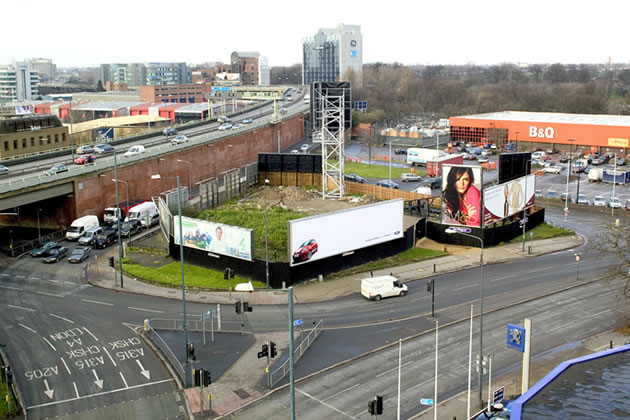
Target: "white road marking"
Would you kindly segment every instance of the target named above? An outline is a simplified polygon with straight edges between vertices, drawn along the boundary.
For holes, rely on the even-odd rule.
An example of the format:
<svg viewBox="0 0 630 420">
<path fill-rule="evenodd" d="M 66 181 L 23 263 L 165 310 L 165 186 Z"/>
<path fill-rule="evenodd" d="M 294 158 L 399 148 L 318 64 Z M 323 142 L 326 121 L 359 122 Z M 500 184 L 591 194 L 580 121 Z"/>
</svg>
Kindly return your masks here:
<svg viewBox="0 0 630 420">
<path fill-rule="evenodd" d="M 50 279 L 46 281 L 54 283 L 59 283 L 59 281 L 57 280 L 50 280 Z"/>
<path fill-rule="evenodd" d="M 22 275 L 16 275 L 15 278 L 25 279 L 24 278 L 26 277 Z"/>
<path fill-rule="evenodd" d="M 407 391 L 420 386 L 424 385 L 424 384 L 433 382 L 435 381 L 434 377 L 423 382 L 417 384 L 412 387 L 406 389 Z M 439 378 L 443 375 L 441 374 L 439 374 L 438 377 Z"/>
<path fill-rule="evenodd" d="M 62 358 L 60 358 L 66 369 L 69 375 L 71 375 L 71 372 L 68 367 L 64 359 Z"/>
<path fill-rule="evenodd" d="M 41 280 L 41 278 L 35 277 L 31 277 L 31 279 L 36 280 Z"/>
<path fill-rule="evenodd" d="M 64 296 L 57 294 L 50 293 L 46 292 L 38 291 L 36 293 L 40 294 L 54 297 L 63 298 Z"/>
<path fill-rule="evenodd" d="M 122 379 L 125 386 L 125 388 L 129 388 L 129 387 L 122 373 L 123 372 L 119 372 L 120 375 Z"/>
<path fill-rule="evenodd" d="M 14 287 L 6 286 L 0 286 L 0 288 L 8 289 L 12 290 L 21 291 L 24 289 Z"/>
<path fill-rule="evenodd" d="M 56 348 L 44 337 L 42 337 L 43 340 L 55 351 L 56 351 Z"/>
<path fill-rule="evenodd" d="M 78 390 L 78 389 L 75 382 L 73 382 L 74 390 L 75 388 L 76 397 L 77 399 L 81 397 L 80 396 Z"/>
<path fill-rule="evenodd" d="M 99 341 L 97 337 L 92 334 L 87 328 L 88 327 L 83 327 L 84 330 L 94 338 L 94 340 Z"/>
<path fill-rule="evenodd" d="M 613 311 L 613 309 L 608 309 L 603 311 L 602 311 L 598 313 L 588 316 L 590 317 L 595 317 L 599 315 Z"/>
<path fill-rule="evenodd" d="M 34 312 L 37 310 L 22 307 L 14 305 L 9 304 L 6 306 L 16 308 L 16 309 L 20 309 L 32 312 Z"/>
<path fill-rule="evenodd" d="M 389 370 L 383 372 L 375 376 L 378 377 L 382 376 L 388 373 L 393 371 L 398 370 L 398 367 L 396 367 Z M 413 360 L 411 361 L 410 361 L 401 365 L 401 367 L 403 367 L 410 364 L 414 362 Z"/>
<path fill-rule="evenodd" d="M 543 268 L 535 270 L 528 270 L 527 273 L 528 274 L 534 273 L 542 271 L 547 271 L 551 270 L 547 267 L 546 267 L 544 268 Z"/>
<path fill-rule="evenodd" d="M 300 393 L 329 408 L 349 418 L 353 419 L 355 417 L 353 417 L 334 407 L 329 404 L 325 403 L 324 401 L 320 400 L 301 390 L 296 388 L 296 391 L 300 392 Z"/>
<path fill-rule="evenodd" d="M 85 299 L 80 299 L 83 301 L 89 303 L 99 304 L 102 305 L 113 306 L 114 304 L 112 303 L 97 301 Z"/>
<path fill-rule="evenodd" d="M 516 276 L 516 274 L 512 274 L 514 275 L 509 275 L 501 277 L 499 277 L 494 279 L 490 279 L 491 282 L 496 281 L 503 280 L 509 278 L 511 278 Z"/>
<path fill-rule="evenodd" d="M 359 386 L 360 384 L 356 383 L 358 384 L 356 384 L 345 389 L 339 392 L 338 392 L 331 396 L 323 400 L 324 401 L 326 401 L 332 398 L 339 396 L 344 393 L 350 390 Z"/>
<path fill-rule="evenodd" d="M 61 316 L 50 313 L 49 314 L 50 316 L 66 321 L 70 323 L 74 324 L 75 322 L 66 318 L 62 317 Z"/>
<path fill-rule="evenodd" d="M 5 277 L 10 277 L 10 275 L 5 273 L 2 273 L 4 274 L 0 274 Z"/>
<path fill-rule="evenodd" d="M 456 291 L 471 287 L 476 287 L 477 285 L 478 284 L 474 283 L 472 284 L 471 284 L 457 288 L 451 290 L 453 291 Z"/>
<path fill-rule="evenodd" d="M 118 365 L 116 363 L 108 351 L 106 347 L 103 346 L 104 351 L 105 351 L 115 367 L 116 366 Z"/>
<path fill-rule="evenodd" d="M 155 313 L 164 313 L 163 311 L 147 309 L 134 307 L 128 307 L 128 309 L 132 309 L 134 310 L 150 312 Z"/>
<path fill-rule="evenodd" d="M 20 323 L 18 323 L 18 325 L 34 333 L 38 333 L 36 331 Z"/>
<path fill-rule="evenodd" d="M 163 380 L 145 384 L 135 385 L 131 387 L 103 392 L 88 395 L 81 397 L 64 400 L 36 405 L 27 407 L 27 411 L 29 409 L 43 407 L 70 402 L 83 399 L 92 398 L 98 396 L 111 394 L 123 391 L 127 391 L 129 389 L 133 389 L 156 385 L 167 382 L 175 381 L 172 378 Z"/>
</svg>

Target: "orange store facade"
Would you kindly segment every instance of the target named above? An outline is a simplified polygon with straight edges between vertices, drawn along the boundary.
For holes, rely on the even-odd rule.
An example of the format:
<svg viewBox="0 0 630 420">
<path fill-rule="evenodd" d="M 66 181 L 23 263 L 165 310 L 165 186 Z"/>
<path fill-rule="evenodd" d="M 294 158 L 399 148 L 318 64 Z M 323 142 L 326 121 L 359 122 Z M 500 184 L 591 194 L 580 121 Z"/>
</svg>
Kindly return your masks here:
<svg viewBox="0 0 630 420">
<path fill-rule="evenodd" d="M 562 151 L 577 150 L 604 153 L 617 153 L 626 156 L 630 151 L 630 116 L 574 114 L 521 112 L 507 111 L 467 116 L 451 117 L 449 120 L 451 141 L 480 144 L 493 143 L 502 146 L 508 143 L 515 143 L 517 150 L 528 150 L 556 148 Z"/>
</svg>

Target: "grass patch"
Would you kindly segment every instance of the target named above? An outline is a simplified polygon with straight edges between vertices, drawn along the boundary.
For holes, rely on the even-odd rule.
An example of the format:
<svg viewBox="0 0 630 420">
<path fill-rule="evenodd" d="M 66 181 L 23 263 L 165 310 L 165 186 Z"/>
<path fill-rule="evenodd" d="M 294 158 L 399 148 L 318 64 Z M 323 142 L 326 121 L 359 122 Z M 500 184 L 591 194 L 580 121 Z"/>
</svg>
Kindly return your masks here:
<svg viewBox="0 0 630 420">
<path fill-rule="evenodd" d="M 149 255 L 162 256 L 167 255 L 168 251 L 168 248 L 162 249 L 150 247 L 131 246 L 126 248 L 127 252 L 131 252 L 147 254 Z"/>
<path fill-rule="evenodd" d="M 548 224 L 545 222 L 541 224 L 530 230 L 526 234 L 526 240 L 530 239 L 529 233 L 533 233 L 533 240 L 554 238 L 555 237 L 570 236 L 576 233 L 572 231 L 561 227 L 555 227 Z M 517 243 L 522 242 L 522 236 L 515 238 L 509 243 Z"/>
<path fill-rule="evenodd" d="M 389 175 L 389 165 L 382 165 L 348 162 L 344 162 L 344 173 L 353 173 L 365 178 L 373 178 L 388 179 Z M 392 181 L 395 178 L 400 178 L 401 174 L 409 172 L 408 168 L 391 167 Z M 421 170 L 416 168 L 415 172 L 419 175 L 423 176 L 427 172 L 423 169 Z"/>
<path fill-rule="evenodd" d="M 8 405 L 6 400 L 7 392 L 7 388 L 6 383 L 0 380 L 0 394 L 2 397 L 0 403 L 0 418 L 7 418 L 12 417 L 17 414 L 16 402 L 11 397 L 11 412 L 9 412 Z M 4 375 L 4 371 L 2 374 Z"/>
<path fill-rule="evenodd" d="M 329 278 L 339 278 L 351 275 L 390 267 L 394 267 L 446 255 L 449 254 L 442 251 L 421 248 L 413 248 L 388 258 L 370 262 L 359 266 L 330 275 Z"/>
<path fill-rule="evenodd" d="M 139 265 L 128 262 L 123 263 L 123 269 L 128 275 L 154 283 L 175 287 L 181 287 L 181 267 L 179 262 L 173 262 L 158 268 Z M 187 287 L 228 290 L 229 282 L 223 279 L 223 272 L 220 272 L 186 264 L 184 266 L 184 276 Z M 231 282 L 233 290 L 236 284 L 249 282 L 249 280 L 235 275 Z M 255 288 L 263 288 L 267 286 L 261 282 L 253 281 L 252 283 Z"/>
</svg>

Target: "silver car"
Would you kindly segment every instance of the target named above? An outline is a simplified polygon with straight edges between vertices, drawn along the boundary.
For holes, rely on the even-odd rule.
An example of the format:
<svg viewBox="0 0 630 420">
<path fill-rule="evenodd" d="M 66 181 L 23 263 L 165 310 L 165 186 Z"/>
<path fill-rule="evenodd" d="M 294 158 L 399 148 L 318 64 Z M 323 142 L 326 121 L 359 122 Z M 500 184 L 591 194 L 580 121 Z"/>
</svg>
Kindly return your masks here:
<svg viewBox="0 0 630 420">
<path fill-rule="evenodd" d="M 608 202 L 605 197 L 600 196 L 596 196 L 593 201 L 593 205 L 596 206 L 600 206 L 604 207 L 608 206 Z"/>
</svg>

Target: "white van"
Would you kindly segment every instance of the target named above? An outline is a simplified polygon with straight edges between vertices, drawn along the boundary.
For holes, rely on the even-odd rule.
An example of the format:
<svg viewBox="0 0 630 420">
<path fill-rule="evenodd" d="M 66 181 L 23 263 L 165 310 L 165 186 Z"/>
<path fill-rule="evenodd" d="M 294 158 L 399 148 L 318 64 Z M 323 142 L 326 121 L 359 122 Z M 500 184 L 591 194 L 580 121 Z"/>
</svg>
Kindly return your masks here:
<svg viewBox="0 0 630 420">
<path fill-rule="evenodd" d="M 145 150 L 144 146 L 140 145 L 138 145 L 130 147 L 124 155 L 125 157 L 129 157 L 142 154 L 146 151 Z"/>
<path fill-rule="evenodd" d="M 537 159 L 541 159 L 545 157 L 546 153 L 543 151 L 536 151 L 531 154 L 531 159 L 533 160 Z"/>
<path fill-rule="evenodd" d="M 407 286 L 403 284 L 395 277 L 390 275 L 374 277 L 362 279 L 361 283 L 361 293 L 365 298 L 378 301 L 382 298 L 397 296 L 404 296 L 407 294 L 408 290 Z"/>
<path fill-rule="evenodd" d="M 143 227 L 151 227 L 159 222 L 159 215 L 157 207 L 153 201 L 147 201 L 130 208 L 124 221 L 128 221 L 132 219 L 136 219 L 140 220 Z"/>
<path fill-rule="evenodd" d="M 68 229 L 66 235 L 66 240 L 77 240 L 90 228 L 99 226 L 99 221 L 97 216 L 93 215 L 87 215 L 73 221 L 71 225 Z"/>
</svg>

